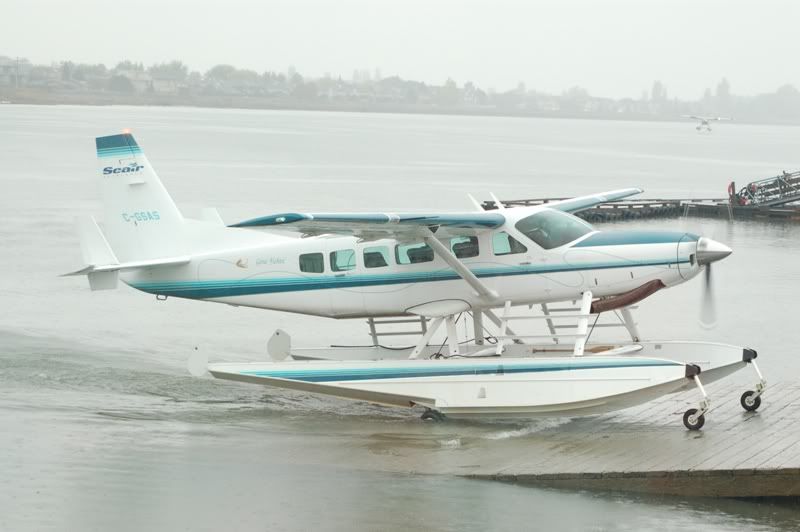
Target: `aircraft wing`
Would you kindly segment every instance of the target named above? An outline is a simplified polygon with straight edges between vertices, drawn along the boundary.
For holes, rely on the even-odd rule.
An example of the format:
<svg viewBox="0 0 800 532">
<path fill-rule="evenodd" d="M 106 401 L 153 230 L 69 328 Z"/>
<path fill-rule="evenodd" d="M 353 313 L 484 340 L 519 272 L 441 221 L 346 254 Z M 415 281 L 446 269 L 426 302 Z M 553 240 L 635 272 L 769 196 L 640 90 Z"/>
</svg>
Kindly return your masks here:
<svg viewBox="0 0 800 532">
<path fill-rule="evenodd" d="M 438 238 L 461 235 L 472 235 L 502 226 L 507 221 L 501 210 L 480 212 L 452 213 L 279 213 L 251 219 L 234 224 L 229 227 L 271 229 L 296 232 L 309 236 L 328 234 L 350 235 L 366 240 L 375 240 L 385 238 L 413 241 L 429 235 L 428 229 L 434 230 Z M 602 203 L 616 201 L 643 192 L 638 188 L 628 188 L 546 203 L 546 207 L 572 213 L 587 209 Z"/>
<path fill-rule="evenodd" d="M 473 235 L 479 232 L 501 226 L 505 221 L 505 217 L 498 212 L 470 212 L 466 213 L 288 213 L 270 215 L 240 222 L 230 227 L 273 229 L 293 231 L 308 235 L 336 234 L 356 236 L 365 240 L 375 240 L 385 238 L 416 240 L 429 234 L 427 229 L 435 229 L 437 236 Z"/>
<path fill-rule="evenodd" d="M 590 195 L 546 203 L 545 206 L 550 208 L 559 210 L 570 213 L 574 213 L 591 208 L 603 203 L 617 201 L 633 195 L 640 194 L 644 190 L 637 188 L 627 188 Z"/>
</svg>

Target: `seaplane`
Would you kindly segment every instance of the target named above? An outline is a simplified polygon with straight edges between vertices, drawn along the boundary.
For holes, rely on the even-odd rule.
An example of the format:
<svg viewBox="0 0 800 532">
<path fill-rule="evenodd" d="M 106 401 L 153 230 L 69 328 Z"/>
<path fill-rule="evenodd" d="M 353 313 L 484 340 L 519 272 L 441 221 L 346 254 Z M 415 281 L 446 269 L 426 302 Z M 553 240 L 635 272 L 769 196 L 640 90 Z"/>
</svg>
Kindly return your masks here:
<svg viewBox="0 0 800 532">
<path fill-rule="evenodd" d="M 268 361 L 237 363 L 203 361 L 200 373 L 218 378 L 421 410 L 423 419 L 559 416 L 572 417 L 604 413 L 637 405 L 680 390 L 698 389 L 698 406 L 685 411 L 683 422 L 690 431 L 702 428 L 711 402 L 704 386 L 749 366 L 756 372 L 756 386 L 741 395 L 741 406 L 749 412 L 758 409 L 766 383 L 756 363 L 756 350 L 720 343 L 643 339 L 632 314 L 639 303 L 658 292 L 689 281 L 732 253 L 729 247 L 708 237 L 685 232 L 599 231 L 574 214 L 582 210 L 643 192 L 635 187 L 524 207 L 507 207 L 492 194 L 494 208 L 485 209 L 471 197 L 475 209 L 464 212 L 275 213 L 226 225 L 216 209 L 205 209 L 199 219 L 184 218 L 131 133 L 96 138 L 104 214 L 102 226 L 88 214 L 77 221 L 84 266 L 70 275 L 86 276 L 92 290 L 115 289 L 120 282 L 160 299 L 181 298 L 339 319 L 367 319 L 371 341 L 357 346 L 295 347 L 289 334 L 277 329 L 267 343 Z M 414 334 L 405 346 L 385 345 L 383 338 Z M 622 333 L 612 341 L 597 336 L 614 325 Z"/>
<path fill-rule="evenodd" d="M 727 121 L 732 119 L 728 117 L 714 117 L 691 115 L 683 115 L 683 118 L 687 118 L 689 119 L 698 121 L 699 123 L 696 127 L 697 132 L 701 132 L 704 128 L 707 132 L 711 132 L 712 130 L 710 123 L 716 121 Z"/>
</svg>

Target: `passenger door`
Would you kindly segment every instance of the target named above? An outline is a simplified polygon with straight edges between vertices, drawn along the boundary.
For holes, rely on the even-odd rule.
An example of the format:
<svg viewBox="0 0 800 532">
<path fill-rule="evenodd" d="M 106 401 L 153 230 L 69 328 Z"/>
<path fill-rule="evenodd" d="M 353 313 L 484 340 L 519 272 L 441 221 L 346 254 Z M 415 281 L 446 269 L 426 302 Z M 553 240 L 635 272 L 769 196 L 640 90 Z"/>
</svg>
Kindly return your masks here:
<svg viewBox="0 0 800 532">
<path fill-rule="evenodd" d="M 356 251 L 353 247 L 331 251 L 328 256 L 329 264 L 333 278 L 334 289 L 331 295 L 331 301 L 333 312 L 336 316 L 344 317 L 352 315 L 363 315 L 365 310 L 363 294 L 358 285 L 358 264 Z"/>
</svg>

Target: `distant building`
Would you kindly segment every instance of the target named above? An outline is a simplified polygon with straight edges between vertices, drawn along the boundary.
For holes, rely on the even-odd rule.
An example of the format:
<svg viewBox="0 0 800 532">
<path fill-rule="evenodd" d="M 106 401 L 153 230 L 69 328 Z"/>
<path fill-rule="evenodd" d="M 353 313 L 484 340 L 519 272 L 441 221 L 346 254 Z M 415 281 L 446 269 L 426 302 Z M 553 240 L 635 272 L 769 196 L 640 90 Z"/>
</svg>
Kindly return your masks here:
<svg viewBox="0 0 800 532">
<path fill-rule="evenodd" d="M 30 71 L 28 79 L 27 86 L 31 87 L 49 89 L 58 89 L 62 84 L 62 78 L 60 68 L 53 66 L 33 66 Z"/>
<path fill-rule="evenodd" d="M 175 77 L 161 75 L 152 78 L 151 86 L 153 91 L 160 94 L 179 94 L 185 84 Z"/>
<path fill-rule="evenodd" d="M 126 78 L 131 82 L 135 92 L 140 93 L 149 92 L 153 90 L 153 80 L 150 74 L 146 72 L 138 70 L 119 70 L 115 73 Z"/>
<path fill-rule="evenodd" d="M 15 59 L 3 56 L 0 56 L 0 86 L 19 87 L 27 85 L 31 67 L 30 61 L 23 59 Z"/>
</svg>

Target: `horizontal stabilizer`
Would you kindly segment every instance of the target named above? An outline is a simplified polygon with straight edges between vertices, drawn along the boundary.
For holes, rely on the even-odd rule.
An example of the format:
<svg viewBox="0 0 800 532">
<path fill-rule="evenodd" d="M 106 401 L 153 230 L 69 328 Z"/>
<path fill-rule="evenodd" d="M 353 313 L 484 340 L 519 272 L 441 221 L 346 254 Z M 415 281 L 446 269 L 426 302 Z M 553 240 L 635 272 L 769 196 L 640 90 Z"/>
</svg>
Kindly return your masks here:
<svg viewBox="0 0 800 532">
<path fill-rule="evenodd" d="M 63 275 L 68 276 L 87 275 L 92 290 L 102 290 L 113 289 L 117 287 L 118 275 L 119 271 L 133 269 L 177 265 L 188 263 L 192 258 L 188 256 L 171 257 L 120 263 L 107 241 L 102 231 L 92 216 L 78 218 L 76 222 L 79 235 L 83 260 L 86 265 L 83 268 Z"/>
<path fill-rule="evenodd" d="M 107 271 L 105 272 L 88 272 L 87 275 L 91 291 L 116 289 L 118 284 L 119 271 Z"/>
<path fill-rule="evenodd" d="M 191 260 L 191 256 L 181 256 L 179 257 L 173 257 L 158 259 L 120 263 L 97 265 L 89 265 L 81 269 L 62 275 L 63 276 L 87 275 L 91 273 L 104 272 L 116 272 L 126 270 L 168 266 L 175 266 L 189 263 Z"/>
</svg>

